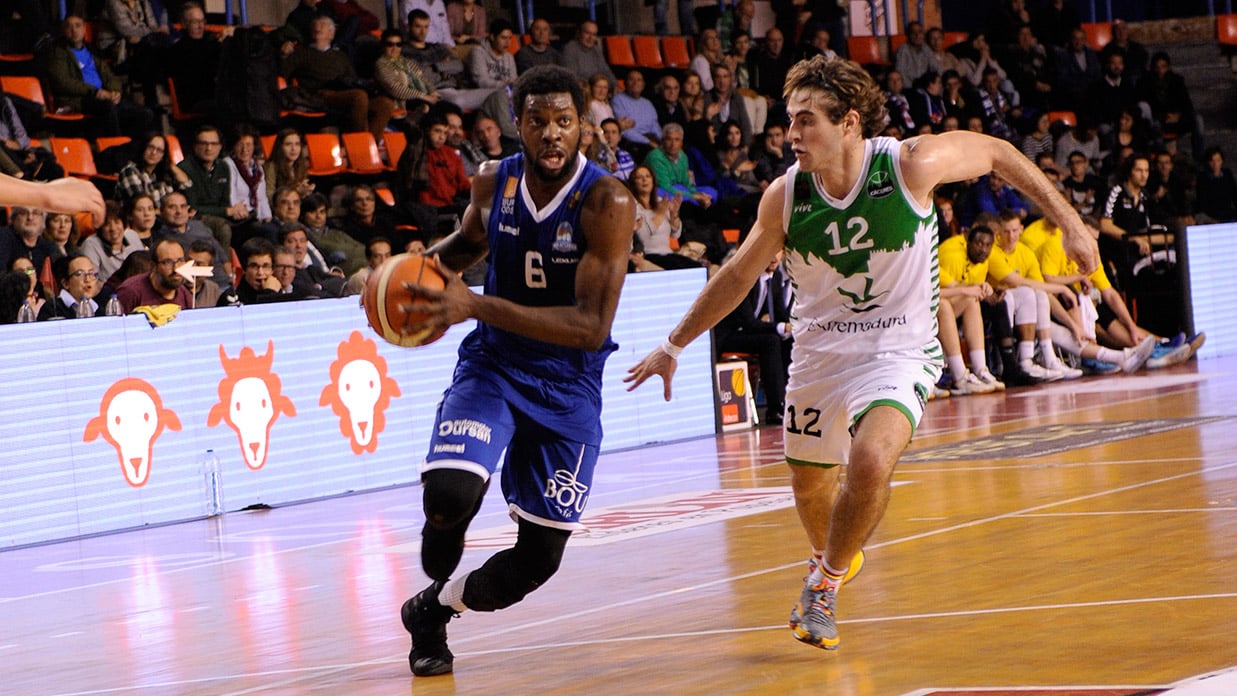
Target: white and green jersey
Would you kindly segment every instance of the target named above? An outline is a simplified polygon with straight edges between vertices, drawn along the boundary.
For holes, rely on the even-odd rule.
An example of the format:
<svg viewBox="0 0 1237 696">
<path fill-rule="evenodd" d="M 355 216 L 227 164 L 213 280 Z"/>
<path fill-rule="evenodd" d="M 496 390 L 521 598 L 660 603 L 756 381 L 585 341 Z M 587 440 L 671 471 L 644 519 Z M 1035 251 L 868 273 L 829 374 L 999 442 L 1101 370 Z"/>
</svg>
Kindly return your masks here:
<svg viewBox="0 0 1237 696">
<path fill-rule="evenodd" d="M 936 249 L 937 223 L 934 207 L 920 205 L 906 188 L 899 169 L 900 141 L 882 137 L 866 140 L 863 170 L 850 192 L 841 201 L 829 195 L 816 175 L 800 171 L 797 162 L 787 171 L 783 219 L 786 225 L 786 265 L 796 292 L 791 321 L 796 355 L 826 354 L 873 354 L 891 352 L 919 352 L 935 362 L 941 359 L 936 320 L 939 297 L 939 267 Z"/>
</svg>

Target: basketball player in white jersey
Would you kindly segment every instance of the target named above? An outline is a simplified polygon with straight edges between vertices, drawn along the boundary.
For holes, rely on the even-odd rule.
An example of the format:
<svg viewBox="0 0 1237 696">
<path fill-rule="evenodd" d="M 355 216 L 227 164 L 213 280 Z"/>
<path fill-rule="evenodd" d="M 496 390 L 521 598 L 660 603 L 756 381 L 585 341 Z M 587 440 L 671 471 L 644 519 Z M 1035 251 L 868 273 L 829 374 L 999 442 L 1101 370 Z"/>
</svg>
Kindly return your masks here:
<svg viewBox="0 0 1237 696">
<path fill-rule="evenodd" d="M 1098 264 L 1098 249 L 1076 213 L 1028 158 L 1005 141 L 968 131 L 919 136 L 902 141 L 875 136 L 885 128 L 884 96 L 868 74 L 854 62 L 819 56 L 791 67 L 784 89 L 790 121 L 788 137 L 798 162 L 763 193 L 754 227 L 737 253 L 712 279 L 665 343 L 628 371 L 631 390 L 653 375 L 661 375 L 667 400 L 679 351 L 733 310 L 773 256 L 782 249 L 796 294 L 791 319 L 794 341 L 784 417 L 784 442 L 797 508 L 812 550 L 807 579 L 789 618 L 796 639 L 828 650 L 839 645 L 835 615 L 838 588 L 863 565 L 862 547 L 886 511 L 893 469 L 922 417 L 925 396 L 939 375 L 942 356 L 935 334 L 940 281 L 936 253 L 937 227 L 932 195 L 938 184 L 975 178 L 995 170 L 1063 224 L 1065 249 L 1087 272 Z M 844 483 L 838 479 L 842 465 L 848 467 Z"/>
</svg>

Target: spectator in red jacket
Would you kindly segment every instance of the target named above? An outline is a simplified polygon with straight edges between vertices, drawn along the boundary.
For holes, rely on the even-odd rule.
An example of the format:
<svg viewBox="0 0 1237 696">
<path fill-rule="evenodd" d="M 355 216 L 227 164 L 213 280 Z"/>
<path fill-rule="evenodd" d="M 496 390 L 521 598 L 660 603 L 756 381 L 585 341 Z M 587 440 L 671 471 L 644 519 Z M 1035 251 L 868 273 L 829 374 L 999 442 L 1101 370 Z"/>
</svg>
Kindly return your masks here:
<svg viewBox="0 0 1237 696">
<path fill-rule="evenodd" d="M 419 195 L 419 202 L 423 204 L 438 207 L 440 214 L 461 213 L 468 201 L 471 189 L 471 183 L 465 172 L 462 160 L 454 148 L 447 145 L 448 126 L 445 116 L 438 114 L 429 114 L 422 125 L 428 139 L 425 155 L 426 183 Z"/>
</svg>

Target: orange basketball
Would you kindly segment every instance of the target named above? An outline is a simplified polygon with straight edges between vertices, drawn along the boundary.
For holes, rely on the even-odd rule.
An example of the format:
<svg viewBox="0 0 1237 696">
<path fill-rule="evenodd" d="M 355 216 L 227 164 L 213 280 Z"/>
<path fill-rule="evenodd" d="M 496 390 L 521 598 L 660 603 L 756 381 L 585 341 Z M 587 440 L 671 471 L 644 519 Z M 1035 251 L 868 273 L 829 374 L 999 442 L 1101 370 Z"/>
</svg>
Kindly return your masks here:
<svg viewBox="0 0 1237 696">
<path fill-rule="evenodd" d="M 426 317 L 416 312 L 407 312 L 402 305 L 408 305 L 416 301 L 416 293 L 405 287 L 405 282 L 439 290 L 445 288 L 445 279 L 432 258 L 420 255 L 403 253 L 391 257 L 368 276 L 361 300 L 370 327 L 386 341 L 399 346 L 412 347 L 428 344 L 440 339 L 446 329 L 435 332 L 428 330 L 415 334 L 401 333 L 402 328 L 422 321 Z"/>
</svg>

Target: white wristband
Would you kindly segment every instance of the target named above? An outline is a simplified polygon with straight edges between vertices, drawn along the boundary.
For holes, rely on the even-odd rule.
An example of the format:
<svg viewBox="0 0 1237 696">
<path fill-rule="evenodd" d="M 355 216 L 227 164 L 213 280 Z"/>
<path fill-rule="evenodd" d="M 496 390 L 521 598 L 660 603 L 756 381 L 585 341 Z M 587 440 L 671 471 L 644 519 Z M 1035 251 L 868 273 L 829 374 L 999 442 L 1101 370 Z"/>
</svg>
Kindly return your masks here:
<svg viewBox="0 0 1237 696">
<path fill-rule="evenodd" d="M 670 342 L 668 338 L 660 345 L 661 350 L 673 359 L 677 359 L 683 350 L 683 348 L 675 345 Z"/>
</svg>

